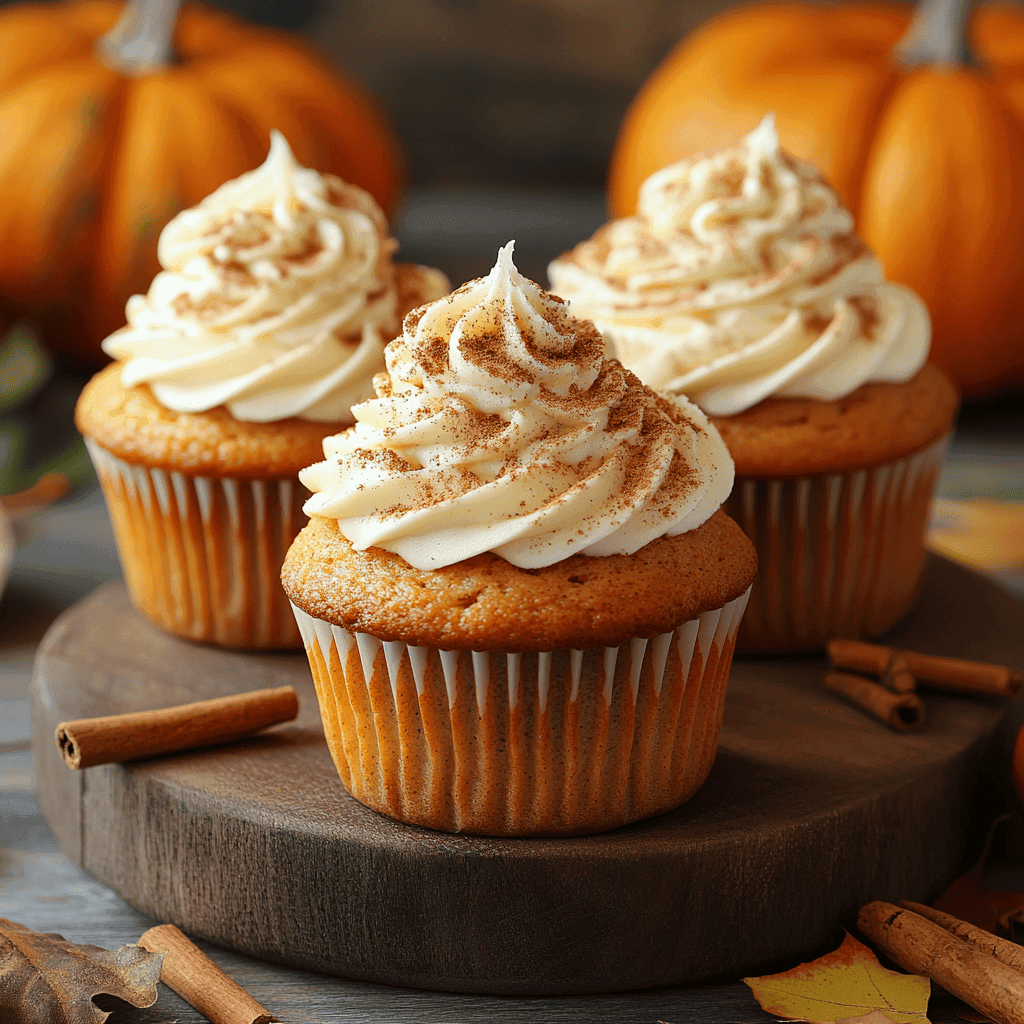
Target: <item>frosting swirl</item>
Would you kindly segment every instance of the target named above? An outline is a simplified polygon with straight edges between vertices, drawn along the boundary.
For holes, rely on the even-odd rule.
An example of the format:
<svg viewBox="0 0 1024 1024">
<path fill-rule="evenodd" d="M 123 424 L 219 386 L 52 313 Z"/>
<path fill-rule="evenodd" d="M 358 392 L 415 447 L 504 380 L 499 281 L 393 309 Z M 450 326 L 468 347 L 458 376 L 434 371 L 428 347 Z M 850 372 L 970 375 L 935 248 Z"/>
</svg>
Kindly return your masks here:
<svg viewBox="0 0 1024 1024">
<path fill-rule="evenodd" d="M 684 160 L 656 172 L 641 186 L 637 215 L 612 222 L 549 266 L 552 289 L 569 299 L 575 312 L 594 320 L 622 362 L 652 387 L 687 394 L 711 415 L 733 415 L 771 396 L 835 400 L 869 381 L 905 381 L 926 361 L 931 326 L 925 304 L 909 289 L 885 281 L 881 264 L 854 233 L 853 218 L 815 168 L 782 152 L 770 115 L 734 149 L 710 157 Z"/>
<path fill-rule="evenodd" d="M 386 348 L 387 373 L 375 378 L 376 398 L 354 407 L 355 427 L 324 440 L 325 461 L 301 471 L 300 480 L 315 494 L 305 505 L 306 514 L 337 518 L 340 531 L 358 551 L 374 545 L 395 552 L 416 568 L 437 568 L 491 550 L 520 568 L 537 568 L 579 553 L 595 556 L 633 552 L 658 536 L 694 530 L 712 515 L 727 497 L 733 481 L 733 463 L 718 433 L 688 400 L 655 395 L 617 362 L 603 359 L 603 340 L 591 323 L 570 316 L 564 303 L 520 275 L 513 263 L 511 242 L 500 251 L 492 272 L 406 317 L 403 334 Z"/>
<path fill-rule="evenodd" d="M 439 271 L 409 267 L 400 282 L 391 257 L 398 244 L 389 237 L 385 216 L 368 193 L 337 178 L 299 166 L 282 134 L 274 131 L 268 158 L 261 167 L 223 185 L 198 205 L 177 215 L 162 231 L 157 252 L 164 270 L 155 277 L 147 295 L 132 296 L 126 306 L 128 325 L 106 339 L 103 350 L 125 364 L 121 377 L 125 387 L 147 382 L 161 405 L 179 412 L 200 412 L 224 404 L 238 420 L 265 422 L 296 416 L 309 420 L 351 422 L 350 406 L 372 394 L 371 377 L 383 367 L 383 346 L 398 332 L 402 314 L 413 304 L 434 299 L 447 291 L 447 281 Z"/>
</svg>

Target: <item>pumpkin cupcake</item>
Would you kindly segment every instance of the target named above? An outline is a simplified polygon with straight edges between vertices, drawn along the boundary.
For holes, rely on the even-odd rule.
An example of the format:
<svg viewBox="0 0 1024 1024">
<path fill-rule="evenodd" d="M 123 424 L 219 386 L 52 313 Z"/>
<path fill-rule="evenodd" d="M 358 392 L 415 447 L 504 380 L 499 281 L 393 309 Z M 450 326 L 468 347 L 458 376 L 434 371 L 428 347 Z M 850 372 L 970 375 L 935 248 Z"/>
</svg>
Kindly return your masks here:
<svg viewBox="0 0 1024 1024">
<path fill-rule="evenodd" d="M 711 157 L 680 161 L 652 175 L 641 188 L 637 215 L 610 223 L 550 266 L 551 287 L 598 326 L 616 355 L 651 387 L 691 397 L 718 427 L 736 463 L 737 485 L 726 507 L 756 544 L 761 567 L 739 638 L 745 650 L 776 651 L 821 648 L 831 636 L 868 637 L 883 633 L 910 609 L 923 573 L 927 514 L 954 420 L 958 397 L 952 385 L 927 358 L 931 333 L 927 309 L 913 291 L 886 281 L 880 263 L 854 232 L 853 218 L 815 168 L 782 152 L 770 117 L 735 148 Z"/>
<path fill-rule="evenodd" d="M 116 360 L 86 385 L 76 409 L 76 423 L 85 437 L 107 501 L 129 592 L 135 605 L 159 626 L 190 639 L 237 647 L 274 648 L 299 646 L 300 638 L 277 576 L 285 553 L 306 518 L 300 509 L 308 495 L 295 479 L 298 471 L 320 455 L 322 438 L 352 422 L 350 407 L 372 394 L 372 376 L 383 368 L 383 351 L 409 309 L 444 293 L 449 285 L 440 271 L 394 264 L 385 217 L 369 194 L 334 177 L 298 166 L 283 136 L 274 132 L 267 161 L 257 169 L 223 185 L 197 207 L 175 216 L 159 237 L 159 255 L 162 267 L 147 295 L 132 296 L 127 305 L 127 325 L 104 341 L 104 350 Z"/>
<path fill-rule="evenodd" d="M 687 400 L 657 396 L 617 362 L 603 359 L 603 340 L 591 323 L 570 317 L 564 304 L 517 273 L 508 244 L 490 275 L 406 316 L 403 334 L 386 349 L 387 374 L 375 380 L 377 398 L 354 407 L 356 426 L 323 442 L 326 459 L 299 474 L 314 495 L 305 506 L 312 520 L 290 548 L 282 574 L 309 656 L 328 742 L 343 783 L 355 797 L 374 809 L 416 825 L 486 834 L 567 834 L 604 830 L 676 807 L 698 790 L 714 760 L 734 640 L 756 564 L 752 545 L 720 508 L 732 484 L 732 459 L 706 417 Z"/>
</svg>

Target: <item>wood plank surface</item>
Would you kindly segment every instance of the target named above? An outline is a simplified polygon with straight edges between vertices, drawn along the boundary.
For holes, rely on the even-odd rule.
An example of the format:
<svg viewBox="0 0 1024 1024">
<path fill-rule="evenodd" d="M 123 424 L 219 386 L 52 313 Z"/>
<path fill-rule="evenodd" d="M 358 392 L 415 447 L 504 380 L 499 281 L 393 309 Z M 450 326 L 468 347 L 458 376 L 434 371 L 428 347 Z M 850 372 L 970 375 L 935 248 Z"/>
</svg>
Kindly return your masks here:
<svg viewBox="0 0 1024 1024">
<path fill-rule="evenodd" d="M 647 988 L 737 974 L 825 947 L 864 901 L 929 897 L 954 872 L 963 849 L 973 775 L 1003 705 L 929 694 L 927 724 L 916 734 L 895 734 L 819 689 L 822 662 L 815 657 L 746 659 L 734 665 L 719 758 L 705 788 L 680 810 L 602 836 L 553 840 L 451 836 L 401 825 L 365 809 L 343 791 L 326 751 L 304 657 L 284 655 L 248 655 L 187 644 L 158 632 L 132 610 L 120 585 L 111 585 L 62 616 L 39 649 L 33 689 L 39 803 L 66 852 L 147 915 L 177 924 L 191 935 L 271 960 L 376 982 L 468 992 L 556 994 Z M 243 743 L 164 759 L 60 775 L 45 734 L 61 719 L 155 707 L 287 682 L 300 688 L 299 721 Z M 1024 660 L 1020 604 L 985 579 L 934 558 L 919 608 L 888 640 L 914 649 L 1021 664 Z"/>
</svg>

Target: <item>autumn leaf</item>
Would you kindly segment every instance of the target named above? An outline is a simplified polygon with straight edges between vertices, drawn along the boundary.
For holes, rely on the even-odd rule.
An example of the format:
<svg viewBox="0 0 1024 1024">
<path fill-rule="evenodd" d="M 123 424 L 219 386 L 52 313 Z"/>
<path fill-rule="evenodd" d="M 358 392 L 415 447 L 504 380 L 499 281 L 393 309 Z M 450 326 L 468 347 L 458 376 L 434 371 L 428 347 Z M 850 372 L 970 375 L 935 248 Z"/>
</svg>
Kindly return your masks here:
<svg viewBox="0 0 1024 1024">
<path fill-rule="evenodd" d="M 102 994 L 113 996 L 140 1008 L 151 1006 L 157 999 L 156 984 L 160 977 L 163 956 L 128 944 L 113 952 L 93 945 L 74 945 L 56 934 L 34 932 L 15 922 L 0 918 L 0 1019 L 5 1024 L 103 1024 L 110 1014 L 93 1004 L 93 997 Z"/>
<path fill-rule="evenodd" d="M 868 948 L 848 934 L 841 946 L 826 956 L 778 975 L 743 979 L 763 1009 L 781 1017 L 820 1024 L 866 1018 L 864 1024 L 874 1024 L 887 1018 L 894 1024 L 928 1024 L 926 1013 L 930 990 L 930 979 L 890 971 L 883 967 Z"/>
<path fill-rule="evenodd" d="M 1014 925 L 1024 918 L 1024 892 L 1011 890 L 998 890 L 987 887 L 984 882 L 985 869 L 996 829 L 1004 822 L 1010 819 L 1011 815 L 1005 814 L 993 820 L 978 862 L 966 873 L 955 880 L 932 904 L 934 908 L 996 934 L 1014 934 Z"/>
</svg>

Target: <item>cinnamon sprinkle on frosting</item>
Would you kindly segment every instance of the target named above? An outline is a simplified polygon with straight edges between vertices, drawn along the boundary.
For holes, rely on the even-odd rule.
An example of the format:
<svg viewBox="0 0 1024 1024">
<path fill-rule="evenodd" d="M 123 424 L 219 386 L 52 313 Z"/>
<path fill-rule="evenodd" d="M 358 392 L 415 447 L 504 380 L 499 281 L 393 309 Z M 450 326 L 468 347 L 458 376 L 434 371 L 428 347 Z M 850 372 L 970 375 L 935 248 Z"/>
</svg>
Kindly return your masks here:
<svg viewBox="0 0 1024 1024">
<path fill-rule="evenodd" d="M 513 264 L 511 243 L 501 250 L 489 277 L 473 281 L 406 318 L 404 332 L 385 349 L 386 373 L 375 380 L 376 398 L 355 407 L 356 426 L 324 441 L 325 461 L 303 470 L 299 478 L 315 494 L 306 505 L 307 514 L 332 518 L 357 550 L 374 546 L 395 552 L 415 567 L 436 568 L 489 550 L 522 568 L 538 568 L 577 552 L 593 556 L 633 552 L 656 537 L 694 530 L 719 508 L 732 485 L 732 463 L 720 438 L 701 411 L 686 400 L 656 395 L 620 364 L 603 358 L 603 339 L 593 324 L 572 317 L 564 303 L 521 276 Z"/>
<path fill-rule="evenodd" d="M 907 288 L 885 281 L 881 265 L 854 231 L 854 219 L 816 169 L 782 151 L 770 116 L 734 148 L 715 155 L 682 160 L 655 173 L 641 186 L 637 214 L 602 226 L 592 238 L 555 260 L 548 269 L 553 288 L 571 301 L 574 311 L 596 322 L 614 355 L 652 387 L 687 395 L 713 416 L 732 416 L 772 396 L 830 401 L 851 393 L 865 381 L 908 381 L 926 360 L 930 338 L 929 316 L 921 300 Z"/>
</svg>

